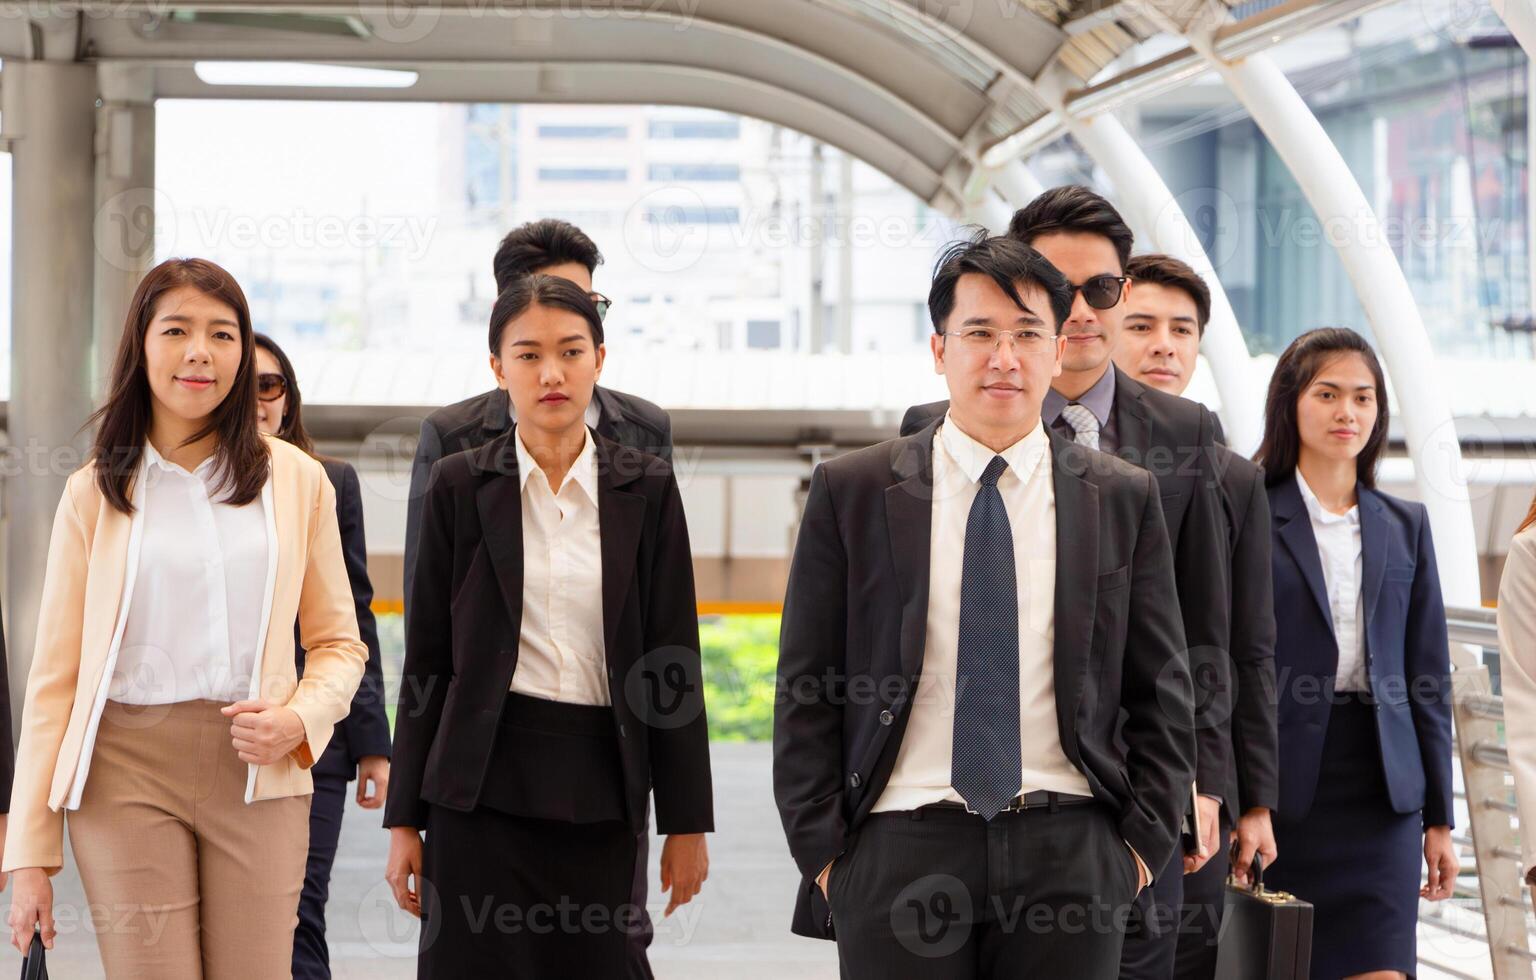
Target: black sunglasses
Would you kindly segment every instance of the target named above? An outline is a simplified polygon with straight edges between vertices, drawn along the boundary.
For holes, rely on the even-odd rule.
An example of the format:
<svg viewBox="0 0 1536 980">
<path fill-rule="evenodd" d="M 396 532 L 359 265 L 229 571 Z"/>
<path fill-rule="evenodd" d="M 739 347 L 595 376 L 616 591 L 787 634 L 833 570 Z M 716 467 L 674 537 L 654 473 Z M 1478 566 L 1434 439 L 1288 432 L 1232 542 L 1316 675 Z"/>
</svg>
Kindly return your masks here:
<svg viewBox="0 0 1536 980">
<path fill-rule="evenodd" d="M 605 320 L 608 313 L 613 304 L 609 298 L 602 294 L 594 291 L 589 293 L 589 297 L 592 301 L 597 310 L 600 320 Z"/>
<path fill-rule="evenodd" d="M 1077 292 L 1081 292 L 1085 301 L 1094 309 L 1107 310 L 1117 305 L 1121 297 L 1124 285 L 1129 277 L 1104 274 L 1090 278 L 1080 285 L 1072 286 L 1074 298 Z"/>
<path fill-rule="evenodd" d="M 287 380 L 282 374 L 263 373 L 258 375 L 258 399 L 265 402 L 273 401 L 285 395 L 287 388 Z"/>
</svg>

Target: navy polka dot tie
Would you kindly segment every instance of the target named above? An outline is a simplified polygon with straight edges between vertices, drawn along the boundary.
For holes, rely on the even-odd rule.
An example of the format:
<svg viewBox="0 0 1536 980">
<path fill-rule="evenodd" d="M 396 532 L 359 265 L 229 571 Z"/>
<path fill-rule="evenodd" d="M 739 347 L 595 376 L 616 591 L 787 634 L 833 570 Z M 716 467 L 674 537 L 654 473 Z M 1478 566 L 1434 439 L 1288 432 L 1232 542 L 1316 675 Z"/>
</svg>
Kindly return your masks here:
<svg viewBox="0 0 1536 980">
<path fill-rule="evenodd" d="M 963 555 L 953 734 L 951 785 L 977 813 L 989 821 L 1018 795 L 1021 787 L 1021 741 L 1019 715 L 1018 598 L 1012 531 L 997 483 L 1008 463 L 996 455 L 986 467 L 968 516 Z"/>
</svg>

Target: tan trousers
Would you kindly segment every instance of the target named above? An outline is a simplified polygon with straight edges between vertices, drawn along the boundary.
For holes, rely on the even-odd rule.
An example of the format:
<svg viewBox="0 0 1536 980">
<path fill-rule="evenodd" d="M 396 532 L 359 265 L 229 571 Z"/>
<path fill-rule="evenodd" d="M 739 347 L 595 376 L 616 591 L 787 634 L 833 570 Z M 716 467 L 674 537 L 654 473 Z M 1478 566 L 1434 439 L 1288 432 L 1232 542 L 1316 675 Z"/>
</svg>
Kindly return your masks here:
<svg viewBox="0 0 1536 980">
<path fill-rule="evenodd" d="M 108 980 L 272 980 L 291 977 L 292 944 L 308 849 L 310 795 L 243 803 L 248 770 L 231 745 L 230 720 L 222 716 L 218 702 L 196 701 L 154 706 L 131 706 L 109 701 L 104 711 L 80 808 L 67 814 L 70 841 L 85 889 L 89 927 L 95 932 Z"/>
</svg>

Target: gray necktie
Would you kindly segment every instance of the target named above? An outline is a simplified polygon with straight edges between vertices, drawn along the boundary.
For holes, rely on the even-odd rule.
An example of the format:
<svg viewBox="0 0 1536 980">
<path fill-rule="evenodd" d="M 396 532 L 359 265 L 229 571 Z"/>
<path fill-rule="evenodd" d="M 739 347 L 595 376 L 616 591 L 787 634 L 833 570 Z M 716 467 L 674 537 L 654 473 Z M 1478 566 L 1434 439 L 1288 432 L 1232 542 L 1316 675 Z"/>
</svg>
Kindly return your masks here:
<svg viewBox="0 0 1536 980">
<path fill-rule="evenodd" d="M 1074 443 L 1098 450 L 1100 446 L 1100 423 L 1092 411 L 1085 406 L 1075 402 L 1067 405 L 1063 408 L 1061 414 L 1072 428 L 1074 432 Z"/>
<path fill-rule="evenodd" d="M 967 519 L 962 565 L 951 784 L 972 809 L 989 821 L 1018 795 L 1022 781 L 1020 716 L 1018 595 L 1011 526 L 996 483 L 1008 464 L 1001 456 L 994 456 L 984 472 Z"/>
</svg>

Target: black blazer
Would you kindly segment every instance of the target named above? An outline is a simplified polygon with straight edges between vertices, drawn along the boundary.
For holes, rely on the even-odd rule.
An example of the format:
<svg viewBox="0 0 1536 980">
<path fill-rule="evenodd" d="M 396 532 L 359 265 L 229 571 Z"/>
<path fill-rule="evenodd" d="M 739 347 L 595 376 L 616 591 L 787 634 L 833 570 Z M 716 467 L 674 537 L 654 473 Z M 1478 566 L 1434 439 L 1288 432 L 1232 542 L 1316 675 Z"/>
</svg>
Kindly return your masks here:
<svg viewBox="0 0 1536 980">
<path fill-rule="evenodd" d="M 1229 552 L 1215 452 L 1215 416 L 1200 403 L 1166 394 L 1139 382 L 1111 364 L 1116 374 L 1114 405 L 1119 446 L 1116 455 L 1152 473 L 1156 478 L 1173 554 L 1177 594 L 1196 688 L 1197 782 L 1201 792 L 1222 796 L 1230 818 L 1235 816 L 1236 801 L 1225 793 L 1234 780 L 1229 707 L 1233 696 L 1228 569 Z M 901 433 L 909 434 L 947 411 L 948 401 L 910 407 L 902 423 Z"/>
<path fill-rule="evenodd" d="M 423 506 L 419 561 L 396 721 L 395 750 L 384 825 L 425 828 L 428 804 L 466 812 L 477 805 L 518 656 L 523 588 L 521 501 L 513 428 L 478 449 L 446 457 L 434 467 Z M 596 435 L 605 649 L 614 722 L 624 769 L 626 806 L 635 833 L 645 830 L 647 795 L 654 785 L 657 833 L 702 833 L 713 829 L 711 776 L 690 547 L 681 499 L 670 463 L 600 437 Z"/>
<path fill-rule="evenodd" d="M 14 743 L 11 723 L 12 713 L 9 688 L 8 659 L 3 629 L 0 629 L 0 813 L 8 813 L 14 770 Z"/>
<path fill-rule="evenodd" d="M 1447 626 L 1427 512 L 1423 505 L 1360 486 L 1357 493 L 1361 521 L 1363 606 L 1368 679 L 1377 704 L 1376 717 L 1381 760 L 1392 808 L 1403 815 L 1422 809 L 1424 826 L 1452 825 L 1451 689 Z M 1279 811 L 1289 822 L 1306 818 L 1314 800 L 1336 676 L 1338 654 L 1321 560 L 1310 518 L 1292 472 L 1271 483 L 1267 489 L 1274 518 L 1273 576 L 1276 608 L 1284 611 L 1277 624 L 1276 662 L 1279 675 L 1279 731 L 1285 754 L 1280 769 Z"/>
<path fill-rule="evenodd" d="M 774 789 L 789 848 L 803 876 L 792 928 L 801 935 L 831 939 L 816 875 L 841 853 L 882 792 L 896 760 L 922 667 L 928 614 L 934 421 L 916 433 L 829 460 L 814 471 L 791 567 L 782 623 L 774 731 Z M 1193 775 L 1192 693 L 1162 511 L 1149 474 L 1102 453 L 1077 446 L 1050 432 L 1058 536 L 1055 590 L 1055 678 L 1060 741 L 1070 761 L 1085 774 L 1095 796 L 1114 808 L 1122 835 L 1154 870 L 1163 867 L 1173 852 Z M 1114 736 L 1123 712 L 1126 749 Z"/>
<path fill-rule="evenodd" d="M 403 563 L 405 618 L 409 625 L 423 501 L 433 464 L 448 455 L 482 446 L 509 430 L 508 394 L 499 388 L 435 410 L 423 421 L 413 462 L 407 504 L 407 516 Z M 595 432 L 615 442 L 670 461 L 672 456 L 671 422 L 667 413 L 649 400 L 596 386 L 593 397 L 599 407 L 599 419 Z"/>
<path fill-rule="evenodd" d="M 367 756 L 391 756 L 391 738 L 385 703 L 381 655 L 376 620 L 371 609 L 373 590 L 367 568 L 367 555 L 360 484 L 355 469 L 344 461 L 322 457 L 320 461 L 335 491 L 337 516 L 344 558 L 354 598 L 359 634 L 369 653 L 365 673 L 353 698 L 349 714 L 336 728 L 332 739 L 312 771 L 355 778 L 358 761 Z M 295 657 L 298 676 L 303 677 L 305 653 L 295 624 Z"/>
<path fill-rule="evenodd" d="M 1271 567 L 1272 537 L 1268 495 L 1260 466 L 1220 446 L 1216 453 L 1221 472 L 1222 501 L 1228 530 L 1231 590 L 1231 645 L 1234 674 L 1229 720 L 1234 761 L 1229 783 L 1221 791 L 1226 800 L 1236 800 L 1239 813 L 1255 807 L 1277 809 L 1279 791 L 1274 597 Z"/>
</svg>

